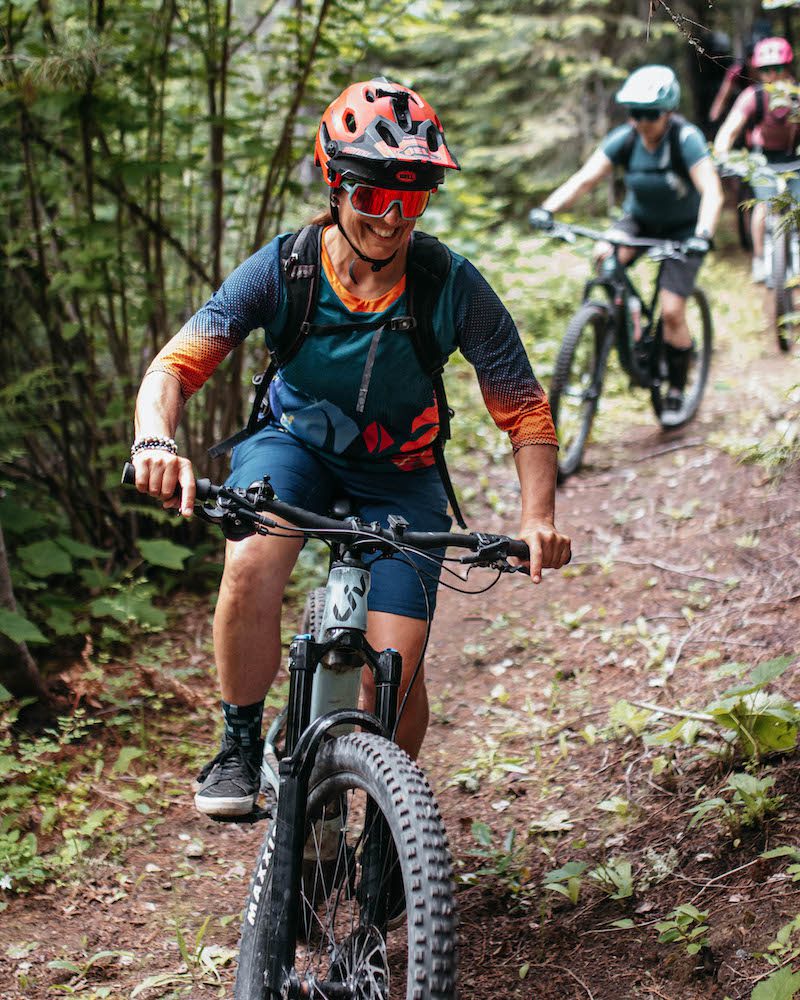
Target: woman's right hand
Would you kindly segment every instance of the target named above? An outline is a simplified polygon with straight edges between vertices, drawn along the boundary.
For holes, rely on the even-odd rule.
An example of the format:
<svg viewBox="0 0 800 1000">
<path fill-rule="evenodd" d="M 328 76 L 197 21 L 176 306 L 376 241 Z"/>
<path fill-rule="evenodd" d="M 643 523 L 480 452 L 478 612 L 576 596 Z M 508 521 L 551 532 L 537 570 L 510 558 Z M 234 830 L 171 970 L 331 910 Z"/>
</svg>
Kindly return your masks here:
<svg viewBox="0 0 800 1000">
<path fill-rule="evenodd" d="M 600 240 L 593 246 L 593 259 L 596 265 L 600 265 L 605 260 L 610 257 L 614 250 L 614 246 L 604 240 Z"/>
<path fill-rule="evenodd" d="M 136 487 L 138 491 L 161 500 L 165 509 L 179 509 L 181 514 L 187 518 L 192 516 L 195 496 L 195 475 L 191 461 L 162 449 L 146 448 L 136 453 L 131 460 L 136 472 Z M 174 495 L 178 484 L 182 488 L 179 496 Z"/>
</svg>

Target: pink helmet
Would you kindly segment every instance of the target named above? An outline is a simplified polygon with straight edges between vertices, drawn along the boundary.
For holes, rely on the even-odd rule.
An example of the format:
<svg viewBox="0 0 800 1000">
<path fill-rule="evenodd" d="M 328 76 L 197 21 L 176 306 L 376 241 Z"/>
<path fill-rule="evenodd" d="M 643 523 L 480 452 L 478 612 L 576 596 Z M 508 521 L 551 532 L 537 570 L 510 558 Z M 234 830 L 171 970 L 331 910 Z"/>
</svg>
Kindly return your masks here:
<svg viewBox="0 0 800 1000">
<path fill-rule="evenodd" d="M 761 40 L 755 45 L 752 58 L 752 64 L 754 68 L 758 69 L 770 66 L 782 66 L 790 64 L 793 59 L 793 51 L 791 46 L 785 38 L 779 37 L 769 37 Z"/>
</svg>

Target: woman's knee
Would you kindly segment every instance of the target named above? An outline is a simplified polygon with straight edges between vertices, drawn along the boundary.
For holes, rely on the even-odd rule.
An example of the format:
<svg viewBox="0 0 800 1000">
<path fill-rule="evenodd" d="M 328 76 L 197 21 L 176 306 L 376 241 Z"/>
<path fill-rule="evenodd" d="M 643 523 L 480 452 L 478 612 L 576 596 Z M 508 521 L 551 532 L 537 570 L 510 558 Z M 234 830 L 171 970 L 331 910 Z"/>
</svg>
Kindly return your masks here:
<svg viewBox="0 0 800 1000">
<path fill-rule="evenodd" d="M 661 298 L 661 312 L 663 323 L 668 330 L 672 328 L 681 327 L 685 321 L 686 309 L 686 300 L 678 295 L 672 294 L 663 294 Z"/>
<path fill-rule="evenodd" d="M 280 601 L 298 553 L 269 544 L 259 536 L 236 542 L 227 542 L 225 560 L 220 590 L 221 595 L 243 602 L 256 599 L 260 602 L 270 597 Z"/>
</svg>

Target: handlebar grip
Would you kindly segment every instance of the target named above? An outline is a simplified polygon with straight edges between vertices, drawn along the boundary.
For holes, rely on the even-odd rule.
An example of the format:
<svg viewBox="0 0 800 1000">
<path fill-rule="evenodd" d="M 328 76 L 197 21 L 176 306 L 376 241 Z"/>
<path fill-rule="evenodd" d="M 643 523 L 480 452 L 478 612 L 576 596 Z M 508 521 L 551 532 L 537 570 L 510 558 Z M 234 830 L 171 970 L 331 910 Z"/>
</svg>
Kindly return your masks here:
<svg viewBox="0 0 800 1000">
<path fill-rule="evenodd" d="M 214 497 L 214 485 L 208 478 L 202 478 L 195 481 L 196 487 L 196 500 L 203 501 Z M 121 484 L 127 486 L 134 486 L 136 477 L 135 468 L 131 462 L 125 462 L 122 475 Z M 181 486 L 177 485 L 172 497 L 180 497 L 181 493 Z"/>
<path fill-rule="evenodd" d="M 508 550 L 508 554 L 515 557 L 520 558 L 524 560 L 528 560 L 530 555 L 528 544 L 521 540 L 512 540 L 509 545 Z"/>
</svg>

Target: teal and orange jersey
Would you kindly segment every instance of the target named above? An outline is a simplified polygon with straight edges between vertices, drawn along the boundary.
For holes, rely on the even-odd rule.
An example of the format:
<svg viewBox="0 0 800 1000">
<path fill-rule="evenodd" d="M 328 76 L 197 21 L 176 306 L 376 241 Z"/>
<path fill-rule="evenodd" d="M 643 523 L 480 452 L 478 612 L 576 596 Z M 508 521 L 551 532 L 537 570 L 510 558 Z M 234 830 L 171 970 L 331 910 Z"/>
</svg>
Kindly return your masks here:
<svg viewBox="0 0 800 1000">
<path fill-rule="evenodd" d="M 337 278 L 323 244 L 322 273 L 313 330 L 295 357 L 280 369 L 269 389 L 273 418 L 290 433 L 330 457 L 349 462 L 383 460 L 408 470 L 433 464 L 430 445 L 438 433 L 437 409 L 431 381 L 420 365 L 408 334 L 389 328 L 391 319 L 407 314 L 404 277 L 380 299 L 366 300 L 355 297 Z M 443 357 L 459 350 L 475 369 L 486 406 L 498 427 L 509 435 L 514 450 L 530 444 L 557 444 L 555 431 L 546 395 L 535 377 L 513 321 L 489 284 L 469 261 L 451 251 L 452 267 L 433 314 L 433 326 Z M 200 388 L 224 358 L 255 329 L 263 328 L 268 349 L 280 342 L 287 315 L 287 300 L 280 267 L 280 247 L 285 235 L 276 238 L 240 265 L 156 357 L 147 372 L 168 372 L 178 380 L 186 400 Z"/>
</svg>

